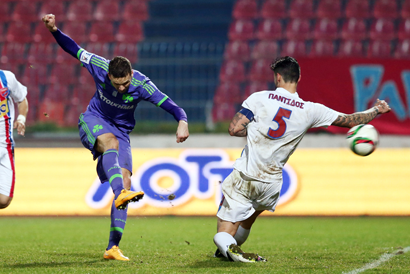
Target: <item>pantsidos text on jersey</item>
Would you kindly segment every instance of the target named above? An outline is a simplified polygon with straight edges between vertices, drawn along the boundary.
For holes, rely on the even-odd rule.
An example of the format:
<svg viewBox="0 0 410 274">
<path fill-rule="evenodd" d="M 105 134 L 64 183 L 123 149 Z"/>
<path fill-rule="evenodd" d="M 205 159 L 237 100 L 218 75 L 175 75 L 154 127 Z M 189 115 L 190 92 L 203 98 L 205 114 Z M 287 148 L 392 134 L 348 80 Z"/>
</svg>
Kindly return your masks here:
<svg viewBox="0 0 410 274">
<path fill-rule="evenodd" d="M 304 103 L 299 102 L 285 97 L 283 96 L 279 96 L 275 94 L 270 93 L 269 95 L 269 99 L 271 99 L 279 101 L 291 106 L 295 106 L 300 108 L 303 109 Z"/>
</svg>

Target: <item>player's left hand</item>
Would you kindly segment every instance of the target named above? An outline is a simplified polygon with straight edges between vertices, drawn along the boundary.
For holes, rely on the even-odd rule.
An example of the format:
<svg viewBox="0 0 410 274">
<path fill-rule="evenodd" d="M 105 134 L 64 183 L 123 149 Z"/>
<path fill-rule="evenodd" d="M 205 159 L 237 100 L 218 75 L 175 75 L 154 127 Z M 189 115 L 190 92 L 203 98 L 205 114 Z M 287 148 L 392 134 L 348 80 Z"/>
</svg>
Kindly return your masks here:
<svg viewBox="0 0 410 274">
<path fill-rule="evenodd" d="M 188 124 L 186 121 L 180 120 L 179 123 L 176 134 L 176 141 L 177 143 L 181 143 L 185 141 L 189 136 Z"/>
<path fill-rule="evenodd" d="M 20 135 L 24 136 L 25 132 L 25 123 L 19 120 L 16 120 L 14 123 L 14 128 L 18 129 L 17 130 L 17 133 Z"/>
</svg>

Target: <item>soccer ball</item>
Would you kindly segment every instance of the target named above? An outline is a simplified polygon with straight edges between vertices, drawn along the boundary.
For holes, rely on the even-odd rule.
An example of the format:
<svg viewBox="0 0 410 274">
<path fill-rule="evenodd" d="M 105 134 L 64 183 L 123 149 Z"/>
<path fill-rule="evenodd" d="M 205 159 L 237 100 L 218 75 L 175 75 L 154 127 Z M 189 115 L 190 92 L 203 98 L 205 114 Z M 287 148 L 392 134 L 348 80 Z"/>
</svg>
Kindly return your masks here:
<svg viewBox="0 0 410 274">
<path fill-rule="evenodd" d="M 372 125 L 368 124 L 361 124 L 351 128 L 348 132 L 346 137 L 348 145 L 353 152 L 358 155 L 362 156 L 366 156 L 371 154 L 376 148 L 378 144 L 379 140 L 379 135 L 376 129 Z"/>
</svg>

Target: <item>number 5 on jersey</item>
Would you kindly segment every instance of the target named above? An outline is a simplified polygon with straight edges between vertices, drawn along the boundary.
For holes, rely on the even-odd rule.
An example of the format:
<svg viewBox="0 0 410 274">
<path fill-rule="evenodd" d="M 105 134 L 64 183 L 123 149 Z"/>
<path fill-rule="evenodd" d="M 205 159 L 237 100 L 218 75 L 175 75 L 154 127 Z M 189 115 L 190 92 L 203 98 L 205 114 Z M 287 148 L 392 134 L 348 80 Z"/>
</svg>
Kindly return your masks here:
<svg viewBox="0 0 410 274">
<path fill-rule="evenodd" d="M 270 127 L 269 130 L 267 134 L 270 138 L 275 139 L 282 137 L 286 131 L 287 127 L 286 122 L 284 119 L 289 119 L 291 115 L 292 111 L 284 108 L 280 107 L 273 120 L 275 122 L 279 125 L 278 126 L 276 130 L 271 129 Z"/>
</svg>

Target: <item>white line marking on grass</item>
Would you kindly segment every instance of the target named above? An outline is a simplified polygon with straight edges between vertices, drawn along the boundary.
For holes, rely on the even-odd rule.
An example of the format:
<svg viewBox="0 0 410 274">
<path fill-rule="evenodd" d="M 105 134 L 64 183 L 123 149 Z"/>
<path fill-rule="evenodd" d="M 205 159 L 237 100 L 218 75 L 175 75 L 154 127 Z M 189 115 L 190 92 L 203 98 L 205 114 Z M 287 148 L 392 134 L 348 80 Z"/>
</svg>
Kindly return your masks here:
<svg viewBox="0 0 410 274">
<path fill-rule="evenodd" d="M 409 251 L 410 251 L 410 246 L 403 249 L 400 249 L 396 251 L 393 253 L 389 253 L 381 255 L 381 257 L 377 260 L 373 262 L 369 263 L 358 269 L 348 272 L 342 272 L 345 274 L 356 274 L 362 272 L 366 270 L 375 268 L 382 264 L 383 263 L 389 260 L 393 257 L 397 255 L 403 254 Z"/>
</svg>

